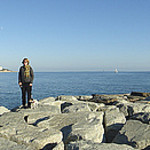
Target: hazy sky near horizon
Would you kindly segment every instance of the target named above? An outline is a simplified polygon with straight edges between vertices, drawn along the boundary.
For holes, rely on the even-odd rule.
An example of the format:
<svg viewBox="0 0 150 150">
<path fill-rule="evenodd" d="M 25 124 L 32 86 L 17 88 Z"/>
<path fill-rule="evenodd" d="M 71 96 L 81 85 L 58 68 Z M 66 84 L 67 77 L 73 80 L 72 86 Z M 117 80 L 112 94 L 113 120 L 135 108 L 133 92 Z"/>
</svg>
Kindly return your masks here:
<svg viewBox="0 0 150 150">
<path fill-rule="evenodd" d="M 117 68 L 122 71 L 150 71 L 150 0 L 71 0 L 4 0 L 0 2 L 0 65 L 13 70 L 18 70 L 24 57 L 28 57 L 31 62 L 31 65 L 35 71 L 100 71 L 104 70 L 108 71 Z"/>
</svg>

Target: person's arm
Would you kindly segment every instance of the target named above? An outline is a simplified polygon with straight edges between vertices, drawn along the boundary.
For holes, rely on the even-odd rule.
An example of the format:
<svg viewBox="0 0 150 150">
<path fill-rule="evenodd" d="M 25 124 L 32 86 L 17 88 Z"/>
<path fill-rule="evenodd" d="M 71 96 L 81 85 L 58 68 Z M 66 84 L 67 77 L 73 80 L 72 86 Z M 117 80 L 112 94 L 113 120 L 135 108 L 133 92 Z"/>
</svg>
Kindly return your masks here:
<svg viewBox="0 0 150 150">
<path fill-rule="evenodd" d="M 21 72 L 21 67 L 20 67 L 18 75 L 18 83 L 21 87 L 22 83 Z"/>
<path fill-rule="evenodd" d="M 30 83 L 31 87 L 33 82 L 34 77 L 34 73 L 32 68 L 30 69 L 31 73 L 31 85 Z"/>
</svg>

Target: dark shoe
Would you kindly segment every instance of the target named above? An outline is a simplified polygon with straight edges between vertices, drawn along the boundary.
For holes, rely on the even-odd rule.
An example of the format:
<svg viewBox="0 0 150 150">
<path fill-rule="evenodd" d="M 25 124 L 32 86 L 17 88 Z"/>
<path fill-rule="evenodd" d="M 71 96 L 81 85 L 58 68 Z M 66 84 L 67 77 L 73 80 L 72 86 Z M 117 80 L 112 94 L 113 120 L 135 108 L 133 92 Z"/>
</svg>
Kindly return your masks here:
<svg viewBox="0 0 150 150">
<path fill-rule="evenodd" d="M 31 108 L 31 105 L 28 105 L 28 108 Z"/>
<path fill-rule="evenodd" d="M 26 109 L 26 106 L 23 105 L 22 108 L 25 109 Z"/>
</svg>

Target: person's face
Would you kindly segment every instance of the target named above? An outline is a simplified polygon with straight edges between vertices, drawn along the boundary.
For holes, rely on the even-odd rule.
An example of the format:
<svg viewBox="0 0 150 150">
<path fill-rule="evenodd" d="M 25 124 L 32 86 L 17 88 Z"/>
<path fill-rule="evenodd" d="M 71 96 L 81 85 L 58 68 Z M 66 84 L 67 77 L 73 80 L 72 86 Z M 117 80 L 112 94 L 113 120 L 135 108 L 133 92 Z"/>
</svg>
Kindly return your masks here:
<svg viewBox="0 0 150 150">
<path fill-rule="evenodd" d="M 24 64 L 25 66 L 29 64 L 28 63 L 25 59 Z"/>
</svg>

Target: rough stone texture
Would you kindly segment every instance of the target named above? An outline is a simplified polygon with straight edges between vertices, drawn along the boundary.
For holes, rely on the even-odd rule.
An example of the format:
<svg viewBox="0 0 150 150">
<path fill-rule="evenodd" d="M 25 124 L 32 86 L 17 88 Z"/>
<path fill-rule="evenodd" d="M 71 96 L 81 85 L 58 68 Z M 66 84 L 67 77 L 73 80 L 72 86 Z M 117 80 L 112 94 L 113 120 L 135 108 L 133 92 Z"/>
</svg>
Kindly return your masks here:
<svg viewBox="0 0 150 150">
<path fill-rule="evenodd" d="M 2 127 L 8 125 L 12 127 L 16 127 L 16 126 L 21 124 L 22 125 L 26 125 L 24 118 L 24 117 L 23 113 L 14 112 L 11 112 L 3 114 L 0 118 L 0 127 Z"/>
<path fill-rule="evenodd" d="M 46 120 L 50 118 L 50 116 L 54 113 L 48 112 L 34 112 L 32 113 L 25 113 L 26 122 L 31 125 L 36 125 L 38 122 Z"/>
<path fill-rule="evenodd" d="M 130 119 L 142 121 L 141 122 L 148 124 L 150 124 L 150 113 L 146 113 L 143 112 L 135 114 L 131 117 L 130 118 Z"/>
<path fill-rule="evenodd" d="M 28 126 L 12 128 L 11 126 L 1 127 L 0 130 L 0 136 L 16 142 L 19 144 L 23 144 L 32 146 L 33 148 L 40 149 L 44 148 L 47 145 L 51 146 L 49 145 L 56 143 L 60 143 L 62 140 L 62 134 L 61 132 L 54 129 L 36 128 L 38 127 L 30 126 L 28 124 Z"/>
<path fill-rule="evenodd" d="M 93 98 L 89 101 L 99 103 L 109 104 L 117 101 L 120 97 L 115 95 L 116 96 L 112 95 L 93 95 Z"/>
<path fill-rule="evenodd" d="M 150 96 L 145 99 L 145 100 L 150 101 Z"/>
<path fill-rule="evenodd" d="M 68 142 L 73 141 L 77 141 L 82 139 L 89 140 L 93 140 L 91 141 L 102 143 L 104 131 L 102 123 L 103 121 L 103 113 L 101 112 L 77 112 L 75 113 L 71 113 L 57 114 L 49 117 L 49 119 L 47 120 L 42 121 L 38 123 L 37 124 L 38 127 L 46 127 L 53 128 L 59 130 L 61 130 L 63 133 L 63 141 Z"/>
<path fill-rule="evenodd" d="M 39 104 L 38 108 L 34 109 L 18 109 L 17 111 L 19 112 L 29 114 L 27 113 L 31 114 L 30 113 L 40 112 L 43 113 L 41 112 L 55 113 L 53 114 L 57 113 L 61 113 L 61 105 L 56 105 L 58 104 L 54 105 L 45 105 Z"/>
<path fill-rule="evenodd" d="M 0 115 L 1 115 L 7 112 L 9 112 L 11 111 L 6 108 L 2 106 L 0 106 Z"/>
<path fill-rule="evenodd" d="M 135 96 L 129 95 L 128 97 L 127 95 L 128 101 L 133 102 L 140 101 L 145 99 L 145 97 L 139 96 Z"/>
<path fill-rule="evenodd" d="M 63 95 L 59 96 L 55 99 L 58 100 L 69 102 L 75 102 L 73 101 L 77 102 L 78 101 L 76 97 L 74 96 L 68 96 Z"/>
<path fill-rule="evenodd" d="M 97 111 L 101 111 L 105 112 L 106 110 L 110 110 L 118 108 L 117 107 L 113 105 L 107 105 L 101 104 L 101 107 L 98 108 Z"/>
<path fill-rule="evenodd" d="M 119 107 L 120 111 L 121 111 L 126 115 L 124 116 L 129 116 L 130 117 L 137 113 L 144 112 L 150 112 L 150 104 L 136 103 L 129 102 L 125 103 L 119 103 L 118 102 L 117 107 Z"/>
<path fill-rule="evenodd" d="M 98 144 L 100 143 L 94 143 L 85 141 L 81 141 L 79 142 L 71 142 L 70 144 L 66 145 L 66 150 L 133 150 L 135 149 L 131 147 L 131 146 L 123 144 L 122 145 L 113 143 L 104 143 Z"/>
<path fill-rule="evenodd" d="M 25 143 L 26 145 L 30 145 L 35 148 L 39 149 L 43 149 L 44 147 L 48 147 L 47 148 L 56 143 L 56 144 L 61 142 L 62 140 L 62 133 L 59 131 L 52 129 L 48 129 L 40 128 L 42 129 L 32 126 L 27 126 L 26 128 L 19 130 L 18 129 L 16 135 L 12 136 L 11 138 L 12 140 L 17 142 L 18 143 Z"/>
<path fill-rule="evenodd" d="M 55 102 L 55 98 L 53 97 L 49 97 L 39 100 L 39 102 L 40 104 L 51 105 L 52 102 Z"/>
<path fill-rule="evenodd" d="M 57 146 L 52 149 L 54 150 L 64 150 L 64 143 L 62 141 L 61 143 L 59 143 L 56 145 Z"/>
<path fill-rule="evenodd" d="M 73 112 L 86 111 L 92 111 L 96 112 L 99 108 L 101 108 L 102 105 L 96 103 L 90 102 L 78 102 L 80 103 L 76 103 L 72 105 L 70 105 L 64 109 L 63 110 L 62 112 L 65 113 Z M 105 106 L 104 104 L 103 106 Z"/>
<path fill-rule="evenodd" d="M 73 104 L 75 105 L 71 105 L 71 106 L 65 108 L 65 110 L 64 108 L 62 112 L 65 113 L 75 112 L 86 111 L 90 111 L 90 109 L 87 104 Z"/>
<path fill-rule="evenodd" d="M 79 95 L 78 100 L 83 101 L 88 101 L 92 99 L 94 97 L 92 96 L 86 96 L 82 95 L 84 96 L 80 96 Z"/>
<path fill-rule="evenodd" d="M 131 96 L 135 96 L 148 97 L 150 96 L 150 93 L 137 92 L 131 92 Z"/>
<path fill-rule="evenodd" d="M 38 108 L 32 109 L 23 109 L 20 107 L 14 109 L 9 112 L 3 113 L 0 117 L 0 149 L 2 144 L 4 149 L 16 149 L 39 150 L 37 149 L 47 150 L 51 149 L 58 150 L 63 150 L 67 147 L 78 149 L 84 149 L 88 150 L 92 149 L 134 149 L 130 146 L 141 149 L 145 149 L 145 150 L 150 148 L 150 129 L 149 125 L 150 115 L 150 105 L 144 103 L 149 100 L 145 100 L 134 102 L 130 102 L 131 100 L 136 101 L 137 98 L 146 98 L 143 96 L 135 96 L 127 94 L 123 94 L 121 95 L 104 95 L 82 96 L 58 96 L 57 98 L 51 97 L 43 99 L 38 102 L 39 105 Z M 121 143 L 121 145 L 119 144 L 110 143 L 104 144 L 104 142 L 112 142 Z M 125 125 L 126 120 L 125 116 L 129 119 Z M 129 145 L 122 145 L 127 144 Z"/>
<path fill-rule="evenodd" d="M 23 145 L 22 143 L 22 145 L 15 143 L 17 142 L 10 141 L 7 139 L 0 137 L 0 150 L 36 150 L 32 147 Z"/>
<path fill-rule="evenodd" d="M 40 128 L 33 126 L 27 124 L 24 117 L 24 114 L 19 112 L 9 112 L 11 113 L 6 113 L 1 116 L 0 119 L 0 137 L 4 137 L 8 139 L 9 140 L 14 141 L 19 144 L 31 145 L 32 147 L 37 149 L 41 149 L 45 147 L 49 147 L 55 143 L 60 143 L 62 140 L 62 132 L 58 130 L 49 128 L 50 129 L 44 128 Z"/>
<path fill-rule="evenodd" d="M 115 109 L 110 109 L 105 111 L 104 120 L 106 135 L 106 140 L 107 142 L 111 142 L 115 136 L 116 136 L 118 132 L 122 127 L 125 124 L 126 120 L 126 119 L 123 113 L 119 111 L 119 109 L 117 108 Z"/>
<path fill-rule="evenodd" d="M 117 136 L 115 137 L 113 141 L 114 143 L 123 144 L 127 144 L 139 149 L 141 149 L 148 148 L 150 144 L 150 126 L 146 124 L 143 124 L 142 122 L 135 120 L 128 120 L 126 124 L 124 126 L 119 132 Z"/>
</svg>

